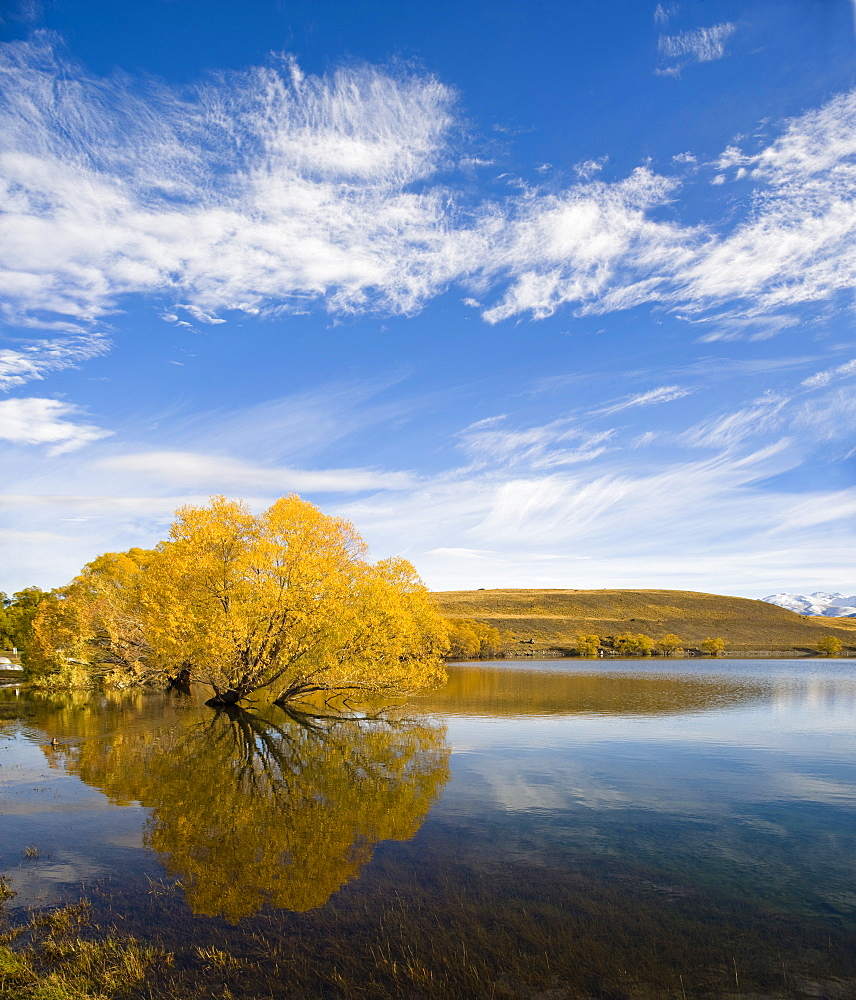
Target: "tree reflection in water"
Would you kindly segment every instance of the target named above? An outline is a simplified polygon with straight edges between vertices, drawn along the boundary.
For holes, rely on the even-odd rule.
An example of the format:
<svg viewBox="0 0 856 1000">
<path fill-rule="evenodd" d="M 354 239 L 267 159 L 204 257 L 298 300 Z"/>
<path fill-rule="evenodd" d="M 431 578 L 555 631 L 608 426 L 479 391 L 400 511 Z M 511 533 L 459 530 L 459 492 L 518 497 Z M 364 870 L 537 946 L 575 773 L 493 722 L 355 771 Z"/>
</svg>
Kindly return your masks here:
<svg viewBox="0 0 856 1000">
<path fill-rule="evenodd" d="M 108 742 L 89 740 L 70 750 L 69 768 L 119 802 L 137 800 L 152 811 L 145 834 L 146 844 L 163 855 L 168 872 L 180 880 L 194 913 L 237 921 L 267 905 L 301 912 L 322 906 L 337 889 L 357 875 L 380 840 L 409 840 L 416 832 L 449 776 L 445 728 L 419 720 L 324 715 L 272 708 L 281 721 L 236 708 L 200 715 L 192 711 L 174 728 L 120 732 Z"/>
</svg>

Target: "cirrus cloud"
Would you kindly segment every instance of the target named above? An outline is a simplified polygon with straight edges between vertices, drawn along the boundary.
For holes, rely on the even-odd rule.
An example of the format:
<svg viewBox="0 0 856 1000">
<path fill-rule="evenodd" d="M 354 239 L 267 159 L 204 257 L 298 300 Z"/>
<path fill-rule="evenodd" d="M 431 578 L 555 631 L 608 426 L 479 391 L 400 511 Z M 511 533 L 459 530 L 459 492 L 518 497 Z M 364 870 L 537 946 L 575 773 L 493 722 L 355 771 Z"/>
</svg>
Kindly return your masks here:
<svg viewBox="0 0 856 1000">
<path fill-rule="evenodd" d="M 201 323 L 220 323 L 231 309 L 254 315 L 302 312 L 316 303 L 334 313 L 412 312 L 456 282 L 491 324 L 525 315 L 542 319 L 565 307 L 587 315 L 646 305 L 662 306 L 694 320 L 723 312 L 734 318 L 776 315 L 806 302 L 833 301 L 856 280 L 856 92 L 844 94 L 791 120 L 767 146 L 750 153 L 733 144 L 712 165 L 691 164 L 694 175 L 714 168 L 717 178 L 750 180 L 754 189 L 723 218 L 680 221 L 689 152 L 671 164 L 669 177 L 648 165 L 609 181 L 587 168 L 574 184 L 531 187 L 515 181 L 506 197 L 477 199 L 455 176 L 462 130 L 453 91 L 431 75 L 350 66 L 320 77 L 305 76 L 291 58 L 273 57 L 269 65 L 218 76 L 185 90 L 127 77 L 94 78 L 62 54 L 59 40 L 43 33 L 30 42 L 0 47 L 0 297 L 6 321 L 40 325 L 92 320 L 118 311 L 129 294 L 151 294 L 165 317 L 164 300 Z M 665 47 L 702 56 L 724 43 L 734 26 L 721 24 L 701 35 Z"/>
<path fill-rule="evenodd" d="M 689 57 L 699 62 L 709 62 L 722 58 L 725 54 L 725 44 L 737 29 L 735 24 L 727 22 L 709 27 L 701 27 L 674 35 L 661 35 L 658 41 L 658 47 L 661 55 L 667 58 L 677 59 Z"/>
<path fill-rule="evenodd" d="M 0 348 L 0 390 L 7 391 L 33 380 L 43 380 L 48 373 L 75 366 L 79 363 L 105 353 L 109 347 L 109 342 L 100 334 L 81 334 L 28 344 L 17 350 Z"/>
<path fill-rule="evenodd" d="M 123 294 L 158 291 L 184 295 L 197 318 L 224 309 L 254 310 L 322 297 L 334 311 L 376 307 L 405 312 L 434 291 L 446 272 L 460 273 L 445 225 L 447 199 L 440 188 L 416 190 L 416 185 L 435 171 L 447 154 L 454 94 L 432 77 L 394 76 L 367 67 L 343 69 L 326 78 L 306 78 L 292 60 L 274 61 L 270 66 L 222 76 L 183 94 L 146 80 L 133 85 L 125 78 L 93 79 L 59 53 L 57 39 L 41 34 L 35 42 L 4 45 L 0 65 L 3 97 L 0 106 L 0 288 L 8 319 L 41 311 L 88 319 L 114 310 Z"/>
</svg>

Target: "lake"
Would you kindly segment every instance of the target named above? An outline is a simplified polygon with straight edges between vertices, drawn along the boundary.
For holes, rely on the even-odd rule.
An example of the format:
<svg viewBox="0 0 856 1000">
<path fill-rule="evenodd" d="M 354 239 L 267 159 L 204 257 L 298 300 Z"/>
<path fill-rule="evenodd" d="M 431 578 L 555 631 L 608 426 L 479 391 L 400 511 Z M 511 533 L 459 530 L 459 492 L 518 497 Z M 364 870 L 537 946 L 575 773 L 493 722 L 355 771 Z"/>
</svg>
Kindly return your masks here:
<svg viewBox="0 0 856 1000">
<path fill-rule="evenodd" d="M 12 921 L 30 910 L 89 899 L 98 924 L 162 944 L 176 957 L 147 987 L 153 995 L 261 997 L 637 998 L 658 997 L 856 997 L 856 670 L 848 660 L 536 660 L 451 664 L 446 688 L 406 702 L 362 705 L 347 719 L 323 703 L 303 713 L 259 704 L 250 713 L 213 711 L 194 695 L 131 692 L 96 695 L 0 691 L 0 873 L 18 894 L 4 905 Z"/>
</svg>

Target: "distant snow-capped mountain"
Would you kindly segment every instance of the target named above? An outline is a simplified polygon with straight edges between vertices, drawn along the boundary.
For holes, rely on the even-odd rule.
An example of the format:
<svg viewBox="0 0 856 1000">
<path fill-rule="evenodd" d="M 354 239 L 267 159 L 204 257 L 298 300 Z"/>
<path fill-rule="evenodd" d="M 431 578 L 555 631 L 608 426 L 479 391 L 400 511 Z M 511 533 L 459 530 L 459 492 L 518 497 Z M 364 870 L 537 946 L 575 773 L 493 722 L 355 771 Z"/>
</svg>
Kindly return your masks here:
<svg viewBox="0 0 856 1000">
<path fill-rule="evenodd" d="M 806 596 L 785 593 L 781 593 L 762 598 L 765 602 L 777 605 L 803 615 L 833 617 L 856 617 L 856 595 L 846 596 L 839 593 L 816 592 Z"/>
</svg>

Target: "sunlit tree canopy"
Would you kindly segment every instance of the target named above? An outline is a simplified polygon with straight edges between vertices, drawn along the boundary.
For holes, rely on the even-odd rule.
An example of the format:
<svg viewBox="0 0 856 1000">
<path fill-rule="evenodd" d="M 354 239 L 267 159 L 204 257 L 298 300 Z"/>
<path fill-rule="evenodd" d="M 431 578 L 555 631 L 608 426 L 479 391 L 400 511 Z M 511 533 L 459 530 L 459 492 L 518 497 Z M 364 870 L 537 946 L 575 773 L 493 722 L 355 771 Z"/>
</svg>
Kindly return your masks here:
<svg viewBox="0 0 856 1000">
<path fill-rule="evenodd" d="M 243 503 L 215 496 L 207 506 L 180 508 L 167 540 L 153 550 L 103 555 L 86 566 L 79 576 L 40 607 L 27 664 L 34 676 L 70 681 L 80 677 L 106 679 L 115 684 L 182 675 L 211 685 L 217 703 L 234 703 L 262 688 L 274 699 L 286 701 L 317 691 L 341 690 L 408 691 L 429 687 L 445 679 L 442 658 L 448 647 L 446 628 L 410 562 L 395 558 L 369 563 L 365 544 L 349 522 L 325 515 L 311 504 L 291 494 L 255 517 Z"/>
<path fill-rule="evenodd" d="M 480 621 L 467 618 L 450 618 L 447 622 L 449 633 L 449 656 L 455 659 L 467 659 L 474 658 L 487 659 L 504 655 L 505 647 L 514 640 L 510 633 L 503 634 L 500 630 Z"/>
</svg>

